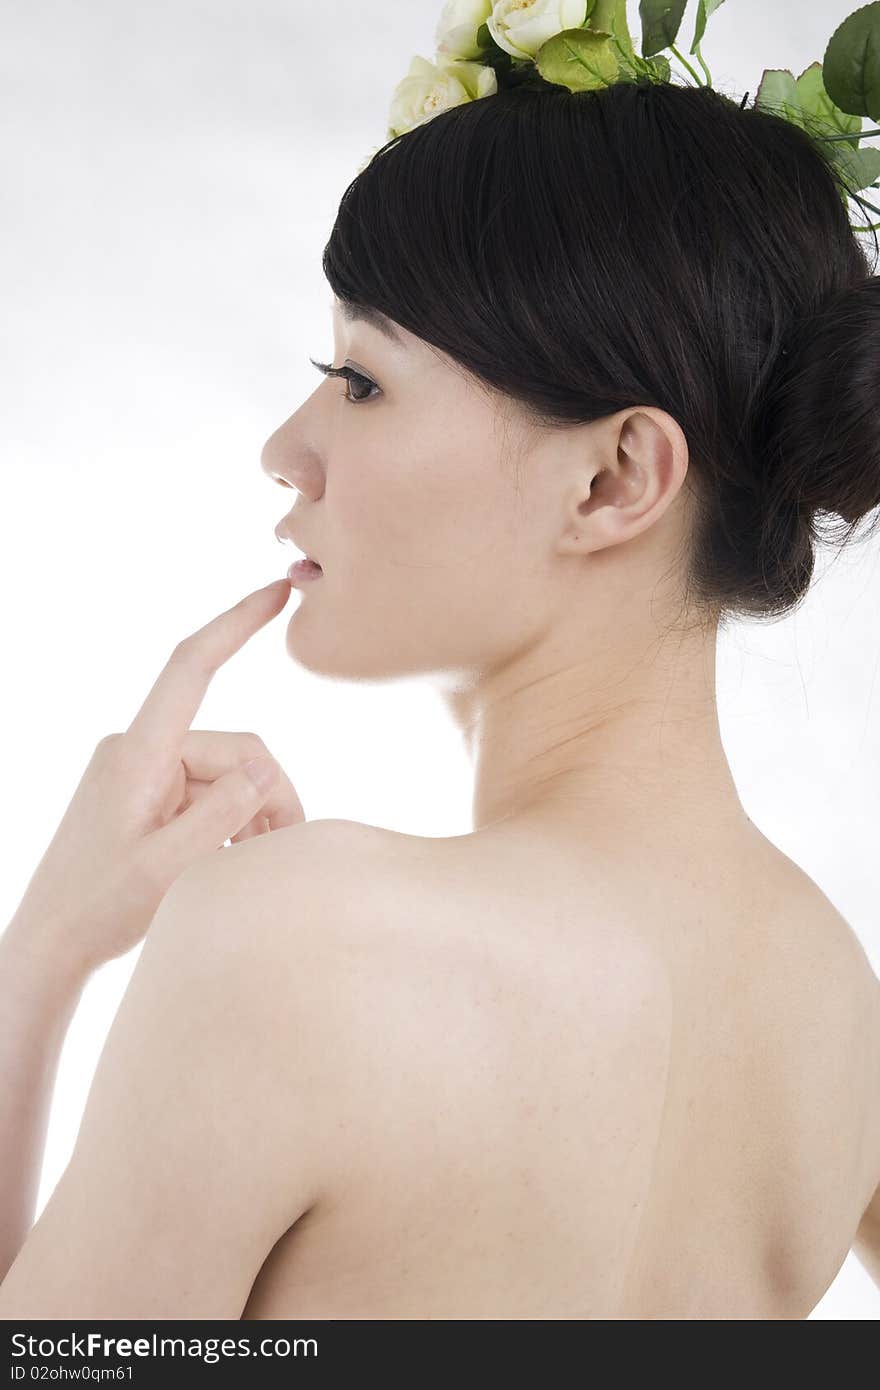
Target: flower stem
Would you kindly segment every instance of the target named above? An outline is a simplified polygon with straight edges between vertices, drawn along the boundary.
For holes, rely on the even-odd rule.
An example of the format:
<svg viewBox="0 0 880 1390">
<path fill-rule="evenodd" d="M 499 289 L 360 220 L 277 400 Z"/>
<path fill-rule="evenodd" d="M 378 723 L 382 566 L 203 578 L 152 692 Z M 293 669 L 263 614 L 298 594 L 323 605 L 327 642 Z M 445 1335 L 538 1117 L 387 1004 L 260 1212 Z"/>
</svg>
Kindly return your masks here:
<svg viewBox="0 0 880 1390">
<path fill-rule="evenodd" d="M 694 49 L 694 53 L 703 70 L 706 75 L 706 85 L 712 87 L 712 78 L 711 73 L 706 64 L 701 53 L 700 44 L 698 43 Z"/>
<path fill-rule="evenodd" d="M 670 50 L 688 71 L 697 83 L 698 85 L 702 86 L 707 85 L 701 81 L 698 74 L 674 45 L 670 45 Z"/>
<path fill-rule="evenodd" d="M 828 136 L 815 136 L 817 140 L 836 142 L 839 141 L 851 141 L 874 135 L 880 135 L 880 129 L 872 130 L 855 131 L 848 134 L 844 134 Z"/>
<path fill-rule="evenodd" d="M 862 198 L 859 194 L 851 195 L 862 206 L 867 208 L 874 212 L 880 213 L 880 208 L 867 200 Z"/>
</svg>

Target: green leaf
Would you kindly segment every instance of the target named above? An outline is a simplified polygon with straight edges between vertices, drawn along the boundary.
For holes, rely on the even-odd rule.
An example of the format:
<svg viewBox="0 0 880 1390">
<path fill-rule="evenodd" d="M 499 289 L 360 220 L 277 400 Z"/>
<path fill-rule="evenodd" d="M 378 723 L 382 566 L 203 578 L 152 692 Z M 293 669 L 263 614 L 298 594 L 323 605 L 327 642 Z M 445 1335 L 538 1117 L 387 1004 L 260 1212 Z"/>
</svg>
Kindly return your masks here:
<svg viewBox="0 0 880 1390">
<path fill-rule="evenodd" d="M 647 61 L 647 64 L 656 75 L 658 80 L 664 82 L 670 82 L 671 70 L 669 60 L 661 54 L 653 57 Z"/>
<path fill-rule="evenodd" d="M 540 74 L 546 81 L 566 87 L 571 91 L 594 90 L 613 84 L 618 78 L 619 66 L 613 35 L 580 28 L 563 30 L 544 43 L 535 55 L 535 63 Z"/>
<path fill-rule="evenodd" d="M 636 57 L 628 25 L 626 10 L 626 0 L 594 0 L 593 6 L 588 6 L 589 27 L 595 32 L 611 34 L 617 42 L 621 53 L 630 59 Z"/>
<path fill-rule="evenodd" d="M 815 62 L 807 67 L 796 80 L 790 70 L 765 70 L 756 97 L 755 105 L 792 122 L 813 136 L 819 136 L 857 133 L 861 127 L 861 118 L 841 111 L 830 98 L 824 86 L 821 64 Z M 858 152 L 858 141 L 843 141 L 838 143 L 832 142 L 826 147 L 829 158 L 843 167 L 850 167 L 846 155 Z"/>
<path fill-rule="evenodd" d="M 844 112 L 880 120 L 880 3 L 873 3 L 862 7 L 846 18 L 830 38 L 823 60 L 824 87 L 836 105 Z"/>
<path fill-rule="evenodd" d="M 754 105 L 770 111 L 803 127 L 803 121 L 800 97 L 796 80 L 791 70 L 765 69 L 756 94 Z"/>
<path fill-rule="evenodd" d="M 643 57 L 649 58 L 674 44 L 683 18 L 687 0 L 640 0 L 639 11 L 642 24 L 642 37 L 641 52 Z"/>
<path fill-rule="evenodd" d="M 821 117 L 831 121 L 835 112 L 839 110 L 828 95 L 824 85 L 822 65 L 818 60 L 811 64 L 797 77 L 795 85 L 798 103 L 803 112 L 813 117 Z M 841 122 L 840 129 L 858 129 L 861 125 L 861 118 L 840 112 Z"/>
<path fill-rule="evenodd" d="M 873 186 L 877 186 L 876 181 L 880 176 L 880 150 L 873 148 L 864 148 L 859 151 L 859 157 L 861 168 L 858 182 L 854 186 L 857 192 Z"/>
<path fill-rule="evenodd" d="M 796 80 L 789 70 L 765 70 L 756 98 L 755 105 L 791 121 L 821 143 L 821 150 L 841 180 L 840 194 L 846 207 L 849 197 L 870 185 L 880 172 L 880 149 L 860 148 L 858 140 L 830 140 L 824 137 L 859 133 L 862 125 L 862 116 L 844 111 L 834 102 L 826 89 L 822 65 L 816 62 L 807 67 Z"/>
<path fill-rule="evenodd" d="M 708 17 L 717 10 L 724 0 L 700 0 L 698 10 L 693 42 L 689 52 L 694 54 L 703 37 Z"/>
<path fill-rule="evenodd" d="M 858 192 L 870 186 L 880 173 L 880 149 L 870 148 L 855 151 L 845 142 L 840 145 L 825 147 L 834 152 L 829 156 L 833 163 L 839 168 L 850 192 Z"/>
<path fill-rule="evenodd" d="M 798 97 L 802 111 L 815 123 L 815 127 L 803 122 L 812 133 L 826 135 L 857 134 L 863 125 L 861 117 L 844 112 L 832 101 L 825 88 L 821 63 L 816 61 L 805 69 L 797 79 Z M 859 140 L 852 140 L 847 147 L 857 151 L 859 147 Z"/>
<path fill-rule="evenodd" d="M 631 57 L 618 52 L 619 71 L 617 80 L 634 82 L 645 77 L 658 80 L 659 74 L 656 63 L 661 64 L 661 71 L 665 59 L 644 59 L 634 52 Z M 667 75 L 669 70 L 668 62 L 666 68 Z"/>
</svg>

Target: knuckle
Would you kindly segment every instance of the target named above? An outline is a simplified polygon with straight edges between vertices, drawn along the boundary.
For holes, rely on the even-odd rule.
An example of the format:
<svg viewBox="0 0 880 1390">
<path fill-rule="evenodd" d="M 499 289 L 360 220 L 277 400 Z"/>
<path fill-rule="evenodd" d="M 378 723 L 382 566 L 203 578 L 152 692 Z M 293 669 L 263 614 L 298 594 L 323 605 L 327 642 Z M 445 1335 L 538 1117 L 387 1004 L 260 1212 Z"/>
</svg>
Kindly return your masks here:
<svg viewBox="0 0 880 1390">
<path fill-rule="evenodd" d="M 181 640 L 175 647 L 171 653 L 170 660 L 174 661 L 189 660 L 192 652 L 192 638 L 188 637 Z"/>
<path fill-rule="evenodd" d="M 200 653 L 199 644 L 192 635 L 181 640 L 173 650 L 169 659 L 169 665 L 185 664 L 193 668 L 197 668 L 203 675 L 210 675 L 213 669 Z"/>
<path fill-rule="evenodd" d="M 119 732 L 115 732 L 107 735 L 100 739 L 96 745 L 96 751 L 105 751 L 115 746 L 120 739 L 124 736 Z"/>
<path fill-rule="evenodd" d="M 246 751 L 252 756 L 260 756 L 268 752 L 265 742 L 259 735 L 254 732 L 248 731 L 240 735 Z"/>
</svg>

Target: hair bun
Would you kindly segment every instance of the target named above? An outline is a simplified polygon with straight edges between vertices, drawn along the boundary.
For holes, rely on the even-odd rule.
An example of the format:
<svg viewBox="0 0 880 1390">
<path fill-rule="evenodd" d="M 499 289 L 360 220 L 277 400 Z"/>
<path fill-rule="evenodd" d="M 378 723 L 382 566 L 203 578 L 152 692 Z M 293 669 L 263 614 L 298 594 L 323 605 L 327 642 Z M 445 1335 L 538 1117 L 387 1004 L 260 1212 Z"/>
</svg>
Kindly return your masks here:
<svg viewBox="0 0 880 1390">
<path fill-rule="evenodd" d="M 769 512 L 795 507 L 804 514 L 819 511 L 841 516 L 851 531 L 867 514 L 880 505 L 880 277 L 870 276 L 829 296 L 807 319 L 800 319 L 788 333 L 764 400 L 758 427 Z"/>
</svg>

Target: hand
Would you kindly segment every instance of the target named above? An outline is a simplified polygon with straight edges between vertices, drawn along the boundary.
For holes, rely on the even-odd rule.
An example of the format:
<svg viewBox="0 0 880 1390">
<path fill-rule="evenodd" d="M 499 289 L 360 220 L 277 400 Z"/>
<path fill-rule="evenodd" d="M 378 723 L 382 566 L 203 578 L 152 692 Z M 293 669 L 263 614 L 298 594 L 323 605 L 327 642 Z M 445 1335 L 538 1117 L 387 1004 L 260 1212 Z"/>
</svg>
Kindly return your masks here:
<svg viewBox="0 0 880 1390">
<path fill-rule="evenodd" d="M 13 924 L 43 945 L 62 952 L 85 972 L 128 951 L 143 938 L 164 896 L 181 872 L 196 859 L 222 847 L 227 837 L 234 843 L 304 821 L 304 812 L 293 785 L 276 762 L 269 760 L 270 780 L 258 786 L 245 769 L 246 761 L 268 755 L 265 745 L 255 734 L 194 730 L 189 727 L 219 666 L 283 608 L 291 592 L 287 579 L 254 592 L 184 640 L 175 649 L 127 731 L 101 739 L 55 835 L 30 882 Z"/>
</svg>

